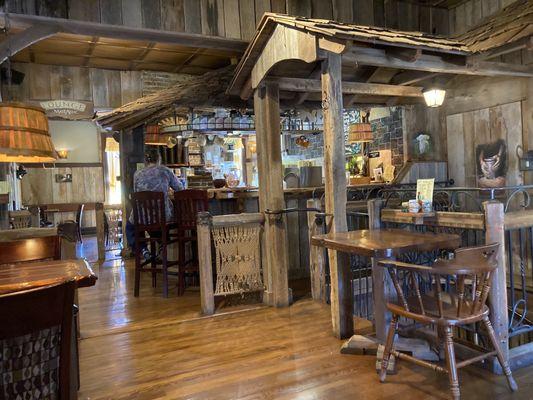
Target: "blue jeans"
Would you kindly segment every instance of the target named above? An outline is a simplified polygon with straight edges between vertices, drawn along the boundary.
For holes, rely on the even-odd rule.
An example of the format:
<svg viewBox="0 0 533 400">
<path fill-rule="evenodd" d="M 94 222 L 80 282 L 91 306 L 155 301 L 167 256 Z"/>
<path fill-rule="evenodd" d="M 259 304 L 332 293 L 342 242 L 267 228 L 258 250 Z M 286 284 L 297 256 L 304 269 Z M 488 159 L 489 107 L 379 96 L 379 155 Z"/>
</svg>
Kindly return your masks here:
<svg viewBox="0 0 533 400">
<path fill-rule="evenodd" d="M 128 246 L 130 247 L 133 252 L 135 249 L 135 229 L 134 224 L 127 220 L 126 225 L 126 238 Z"/>
</svg>

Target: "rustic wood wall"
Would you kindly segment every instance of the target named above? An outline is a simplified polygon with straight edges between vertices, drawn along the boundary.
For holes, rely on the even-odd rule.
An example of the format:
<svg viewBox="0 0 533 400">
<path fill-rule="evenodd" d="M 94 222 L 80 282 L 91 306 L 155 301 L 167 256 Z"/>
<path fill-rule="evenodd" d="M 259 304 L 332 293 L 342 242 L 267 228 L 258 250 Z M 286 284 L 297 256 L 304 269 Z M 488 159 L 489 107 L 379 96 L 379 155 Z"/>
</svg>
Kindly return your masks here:
<svg viewBox="0 0 533 400">
<path fill-rule="evenodd" d="M 517 146 L 521 146 L 525 151 L 533 149 L 533 78 L 454 78 L 451 88 L 447 92 L 445 104 L 440 111 L 440 130 L 445 132 L 449 177 L 455 179 L 457 186 L 477 186 L 476 173 L 476 145 L 490 143 L 502 138 L 505 142 L 507 149 L 507 164 L 506 185 L 516 185 L 533 182 L 533 173 L 521 173 L 518 168 Z M 511 53 L 508 57 L 531 65 L 532 51 Z"/>
<path fill-rule="evenodd" d="M 50 168 L 27 168 L 28 174 L 21 180 L 22 204 L 27 205 L 104 202 L 103 169 L 101 166 L 72 166 L 74 167 Z M 86 211 L 82 223 L 82 227 L 92 227 L 96 226 L 95 214 L 94 211 Z M 75 213 L 60 213 L 49 217 L 49 221 L 57 223 L 63 220 L 71 219 L 75 219 Z M 72 182 L 68 183 L 57 183 L 55 180 L 55 174 L 72 174 Z"/>
<path fill-rule="evenodd" d="M 24 73 L 25 77 L 21 85 L 12 85 L 10 90 L 5 84 L 2 88 L 2 98 L 18 101 L 61 99 L 67 99 L 92 101 L 96 109 L 110 109 L 134 100 L 143 95 L 142 71 L 122 71 L 77 67 L 57 66 L 23 63 L 13 63 L 13 69 Z"/>
<path fill-rule="evenodd" d="M 503 8 L 517 0 L 466 0 L 449 9 L 449 24 L 450 34 L 461 34 L 480 23 L 482 19 L 492 15 Z"/>
<path fill-rule="evenodd" d="M 388 0 L 59 0 L 55 1 L 43 0 L 6 0 L 10 12 L 33 14 L 121 25 L 222 36 L 250 40 L 264 12 L 275 12 L 371 25 L 383 26 L 408 30 L 417 30 L 442 34 L 448 34 L 448 10 L 444 8 L 431 7 L 410 1 Z"/>
<path fill-rule="evenodd" d="M 522 137 L 521 102 L 518 101 L 481 109 L 450 115 L 446 117 L 448 141 L 448 157 L 450 176 L 454 179 L 457 186 L 477 187 L 476 170 L 476 146 L 480 144 L 493 143 L 502 138 L 507 145 L 507 162 L 508 168 L 506 178 L 506 185 L 516 185 L 523 184 L 523 179 L 518 170 L 518 158 L 516 154 L 516 148 L 523 145 Z"/>
</svg>

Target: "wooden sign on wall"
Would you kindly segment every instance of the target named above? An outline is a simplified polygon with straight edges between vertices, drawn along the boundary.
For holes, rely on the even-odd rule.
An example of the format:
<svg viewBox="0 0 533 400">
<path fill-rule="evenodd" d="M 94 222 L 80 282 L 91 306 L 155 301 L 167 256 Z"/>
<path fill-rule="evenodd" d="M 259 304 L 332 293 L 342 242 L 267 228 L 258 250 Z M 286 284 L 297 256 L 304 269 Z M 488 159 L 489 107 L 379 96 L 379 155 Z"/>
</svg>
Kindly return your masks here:
<svg viewBox="0 0 533 400">
<path fill-rule="evenodd" d="M 70 100 L 61 99 L 59 100 L 54 100 L 40 101 L 34 102 L 45 110 L 48 117 L 52 119 L 56 119 L 81 120 L 92 119 L 94 115 L 94 107 L 93 102 L 86 101 Z"/>
</svg>

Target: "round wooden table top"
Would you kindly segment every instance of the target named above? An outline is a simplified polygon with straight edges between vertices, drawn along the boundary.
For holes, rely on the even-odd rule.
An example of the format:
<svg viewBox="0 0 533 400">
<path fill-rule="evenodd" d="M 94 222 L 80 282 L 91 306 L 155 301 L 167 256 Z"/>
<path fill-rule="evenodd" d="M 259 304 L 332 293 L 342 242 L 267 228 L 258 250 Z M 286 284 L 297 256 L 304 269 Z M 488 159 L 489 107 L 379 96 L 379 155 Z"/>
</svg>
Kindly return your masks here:
<svg viewBox="0 0 533 400">
<path fill-rule="evenodd" d="M 317 235 L 312 237 L 311 244 L 339 251 L 367 256 L 389 256 L 410 250 L 427 251 L 438 249 L 454 249 L 459 247 L 461 243 L 461 239 L 458 235 L 452 234 L 437 234 L 429 232 L 422 233 L 409 231 L 400 229 L 373 229 L 371 230 L 360 230 L 345 232 Z"/>
</svg>

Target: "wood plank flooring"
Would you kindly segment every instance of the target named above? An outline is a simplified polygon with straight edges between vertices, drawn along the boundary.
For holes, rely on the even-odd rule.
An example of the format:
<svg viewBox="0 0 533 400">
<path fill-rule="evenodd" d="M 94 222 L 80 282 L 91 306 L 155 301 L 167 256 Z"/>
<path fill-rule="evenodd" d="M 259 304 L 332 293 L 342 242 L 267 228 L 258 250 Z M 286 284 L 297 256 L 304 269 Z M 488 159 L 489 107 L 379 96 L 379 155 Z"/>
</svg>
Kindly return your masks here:
<svg viewBox="0 0 533 400">
<path fill-rule="evenodd" d="M 159 290 L 151 289 L 148 274 L 142 284 L 140 298 L 133 298 L 133 265 L 131 261 L 111 260 L 95 266 L 99 279 L 95 287 L 80 290 L 81 322 L 80 364 L 81 382 L 80 399 L 241 399 L 250 400 L 283 399 L 447 399 L 447 377 L 404 362 L 399 364 L 399 374 L 389 377 L 386 383 L 380 384 L 374 369 L 375 356 L 340 355 L 340 341 L 332 337 L 329 307 L 308 299 L 299 301 L 289 308 L 279 309 L 248 306 L 249 310 L 238 309 L 234 312 L 207 318 L 199 315 L 199 292 L 193 288 L 187 290 L 185 296 L 178 298 L 174 289 L 168 299 L 161 298 Z M 520 389 L 515 395 L 509 392 L 503 377 L 495 376 L 471 365 L 460 371 L 463 399 L 531 399 L 533 391 L 533 367 L 520 370 L 514 374 Z"/>
</svg>

